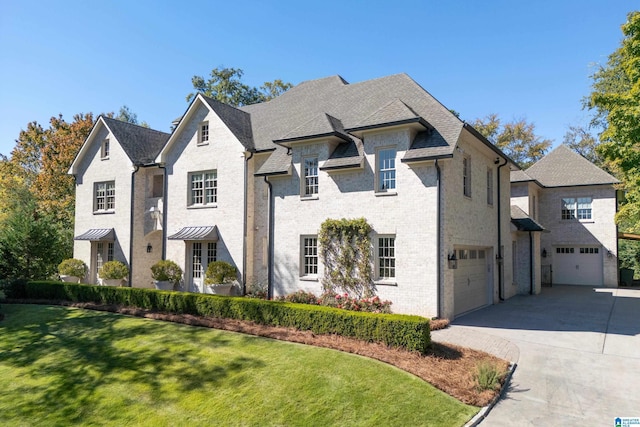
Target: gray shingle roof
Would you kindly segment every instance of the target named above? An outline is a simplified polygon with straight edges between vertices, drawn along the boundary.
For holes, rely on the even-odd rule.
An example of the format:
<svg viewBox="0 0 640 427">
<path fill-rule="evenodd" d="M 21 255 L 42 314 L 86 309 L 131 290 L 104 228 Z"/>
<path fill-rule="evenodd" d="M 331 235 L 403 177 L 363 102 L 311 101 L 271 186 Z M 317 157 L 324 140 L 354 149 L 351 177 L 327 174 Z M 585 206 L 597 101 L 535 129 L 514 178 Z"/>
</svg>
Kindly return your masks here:
<svg viewBox="0 0 640 427">
<path fill-rule="evenodd" d="M 529 176 L 525 171 L 521 170 L 516 170 L 518 171 L 511 171 L 510 177 L 510 181 L 513 183 L 518 182 L 523 182 L 534 181 L 534 179 Z"/>
<path fill-rule="evenodd" d="M 291 164 L 291 156 L 286 148 L 282 147 L 275 148 L 275 150 L 255 174 L 257 176 L 287 174 L 290 172 Z"/>
<path fill-rule="evenodd" d="M 451 157 L 453 152 L 454 146 L 448 144 L 437 130 L 433 130 L 431 131 L 424 131 L 417 134 L 412 143 L 409 150 L 407 150 L 401 162 L 410 162 L 436 158 Z"/>
<path fill-rule="evenodd" d="M 526 174 L 546 187 L 557 187 L 590 185 L 613 184 L 620 183 L 617 179 L 608 173 L 596 166 L 588 160 L 565 145 L 561 144 L 529 168 L 526 170 Z"/>
<path fill-rule="evenodd" d="M 169 139 L 169 134 L 129 123 L 104 116 L 100 116 L 132 162 L 137 165 L 154 163 L 156 157 Z"/>
<path fill-rule="evenodd" d="M 406 74 L 399 74 L 348 85 L 340 76 L 335 76 L 301 83 L 278 97 L 265 103 L 256 104 L 240 107 L 243 111 L 250 113 L 254 143 L 257 150 L 273 149 L 274 145 L 273 140 L 290 134 L 302 125 L 309 122 L 325 113 L 340 120 L 345 129 L 356 129 L 366 124 L 373 124 L 375 120 L 396 122 L 399 117 L 403 120 L 423 120 L 427 127 L 432 125 L 439 140 L 432 148 L 438 153 L 446 149 L 453 150 L 463 128 L 463 122 L 441 104 Z M 277 150 L 272 156 L 278 157 L 271 161 L 267 161 L 257 174 L 265 174 L 267 170 L 280 173 L 289 169 L 290 157 L 285 157 Z M 425 150 L 420 155 L 426 155 L 431 151 Z M 277 164 L 276 159 L 283 163 Z"/>
<path fill-rule="evenodd" d="M 364 149 L 362 141 L 360 139 L 353 137 L 351 141 L 342 143 L 338 145 L 329 158 L 320 168 L 322 170 L 333 170 L 362 167 L 364 159 Z"/>
<path fill-rule="evenodd" d="M 346 141 L 350 141 L 350 136 L 346 133 L 340 120 L 326 113 L 323 113 L 312 118 L 282 137 L 283 138 L 277 138 L 274 142 L 278 143 L 329 136 L 335 136 Z"/>
<path fill-rule="evenodd" d="M 545 231 L 545 228 L 538 223 L 527 215 L 520 207 L 511 204 L 511 221 L 514 226 L 520 231 Z"/>
<path fill-rule="evenodd" d="M 251 118 L 249 114 L 232 106 L 228 105 L 216 100 L 203 95 L 202 96 L 206 103 L 211 107 L 230 130 L 248 151 L 253 151 L 255 147 L 253 140 L 251 122 Z"/>
</svg>

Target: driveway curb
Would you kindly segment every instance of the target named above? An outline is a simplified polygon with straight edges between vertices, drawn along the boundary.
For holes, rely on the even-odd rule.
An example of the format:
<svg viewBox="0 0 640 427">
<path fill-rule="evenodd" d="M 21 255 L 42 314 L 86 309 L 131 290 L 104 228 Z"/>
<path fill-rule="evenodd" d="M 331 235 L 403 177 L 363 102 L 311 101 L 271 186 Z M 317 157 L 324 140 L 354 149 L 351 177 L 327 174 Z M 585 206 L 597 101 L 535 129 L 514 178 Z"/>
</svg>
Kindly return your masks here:
<svg viewBox="0 0 640 427">
<path fill-rule="evenodd" d="M 511 381 L 514 372 L 517 366 L 517 363 L 511 363 L 508 371 L 500 391 L 489 404 L 485 406 L 469 421 L 463 427 L 474 427 L 480 424 L 490 412 L 497 403 L 504 395 Z"/>
</svg>

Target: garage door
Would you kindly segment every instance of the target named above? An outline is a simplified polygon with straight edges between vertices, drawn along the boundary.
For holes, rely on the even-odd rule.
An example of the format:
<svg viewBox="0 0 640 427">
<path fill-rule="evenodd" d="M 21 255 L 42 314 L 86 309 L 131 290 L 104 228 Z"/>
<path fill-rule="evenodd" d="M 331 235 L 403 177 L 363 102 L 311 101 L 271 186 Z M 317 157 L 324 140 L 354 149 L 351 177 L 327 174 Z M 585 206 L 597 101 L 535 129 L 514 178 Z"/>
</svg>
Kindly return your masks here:
<svg viewBox="0 0 640 427">
<path fill-rule="evenodd" d="M 489 284 L 487 278 L 487 252 L 485 248 L 480 248 L 468 247 L 456 249 L 456 254 L 458 261 L 458 266 L 454 273 L 454 315 L 458 315 L 488 305 L 491 293 L 488 288 Z"/>
<path fill-rule="evenodd" d="M 603 286 L 603 269 L 602 252 L 600 246 L 559 246 L 554 249 L 552 265 L 553 273 L 553 284 L 587 285 L 590 286 Z"/>
</svg>

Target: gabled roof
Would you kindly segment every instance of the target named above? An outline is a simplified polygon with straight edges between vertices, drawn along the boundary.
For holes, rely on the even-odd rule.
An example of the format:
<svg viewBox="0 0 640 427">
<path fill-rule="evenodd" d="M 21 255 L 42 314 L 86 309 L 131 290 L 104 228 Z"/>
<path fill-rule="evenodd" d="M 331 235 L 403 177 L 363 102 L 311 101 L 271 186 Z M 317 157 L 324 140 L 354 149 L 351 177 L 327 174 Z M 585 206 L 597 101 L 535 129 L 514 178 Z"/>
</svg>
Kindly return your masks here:
<svg viewBox="0 0 640 427">
<path fill-rule="evenodd" d="M 520 231 L 546 231 L 544 227 L 531 218 L 519 207 L 515 205 L 511 205 L 511 221 L 514 226 Z"/>
<path fill-rule="evenodd" d="M 171 136 L 167 133 L 136 125 L 126 122 L 100 115 L 97 119 L 89 135 L 78 152 L 72 164 L 69 169 L 68 173 L 73 174 L 77 173 L 77 169 L 78 165 L 88 150 L 99 130 L 102 126 L 106 127 L 113 136 L 134 165 L 144 165 L 154 163 L 156 157 Z"/>
<path fill-rule="evenodd" d="M 427 131 L 419 132 L 414 139 L 409 149 L 401 160 L 403 162 L 411 162 L 451 157 L 453 156 L 453 147 L 446 142 L 440 133 L 435 130 L 429 130 Z"/>
<path fill-rule="evenodd" d="M 153 163 L 156 157 L 167 141 L 170 135 L 164 132 L 158 131 L 107 117 L 101 116 L 104 122 L 133 163 L 139 165 Z"/>
<path fill-rule="evenodd" d="M 352 131 L 372 129 L 387 126 L 411 123 L 419 123 L 428 129 L 432 127 L 427 122 L 408 106 L 399 99 L 395 99 L 374 112 L 347 130 Z"/>
<path fill-rule="evenodd" d="M 163 163 L 167 152 L 176 140 L 196 110 L 197 106 L 201 104 L 205 106 L 216 114 L 244 147 L 248 151 L 255 151 L 255 147 L 252 133 L 251 116 L 245 112 L 239 109 L 198 93 L 194 98 L 184 114 L 180 119 L 173 132 L 165 145 L 164 149 L 159 152 L 156 158 L 158 163 Z"/>
<path fill-rule="evenodd" d="M 617 179 L 608 173 L 596 166 L 588 160 L 565 145 L 561 144 L 525 171 L 527 175 L 537 181 L 545 187 L 560 187 L 593 185 L 616 184 L 620 182 Z"/>
</svg>

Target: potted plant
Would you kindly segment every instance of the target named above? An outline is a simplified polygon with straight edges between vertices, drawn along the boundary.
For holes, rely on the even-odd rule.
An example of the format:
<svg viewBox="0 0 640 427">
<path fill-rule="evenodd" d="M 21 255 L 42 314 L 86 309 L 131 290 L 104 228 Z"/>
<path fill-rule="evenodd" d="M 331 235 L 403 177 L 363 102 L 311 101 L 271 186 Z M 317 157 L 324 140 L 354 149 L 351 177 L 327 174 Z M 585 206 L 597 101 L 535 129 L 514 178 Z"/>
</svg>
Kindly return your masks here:
<svg viewBox="0 0 640 427">
<path fill-rule="evenodd" d="M 205 284 L 209 285 L 213 293 L 223 295 L 230 295 L 231 290 L 237 279 L 237 271 L 236 267 L 225 261 L 215 261 L 208 264 L 205 280 Z"/>
<path fill-rule="evenodd" d="M 173 261 L 169 260 L 160 260 L 151 267 L 152 275 L 156 289 L 167 290 L 177 290 L 178 287 L 182 278 L 183 272 L 179 265 Z"/>
<path fill-rule="evenodd" d="M 61 262 L 58 267 L 58 271 L 61 279 L 66 282 L 79 283 L 85 278 L 88 268 L 86 264 L 82 260 L 76 259 L 70 258 L 72 259 L 66 259 Z"/>
<path fill-rule="evenodd" d="M 125 279 L 129 275 L 129 270 L 125 264 L 119 261 L 108 261 L 103 265 L 98 274 L 102 280 L 103 284 L 111 286 L 123 286 Z"/>
</svg>

